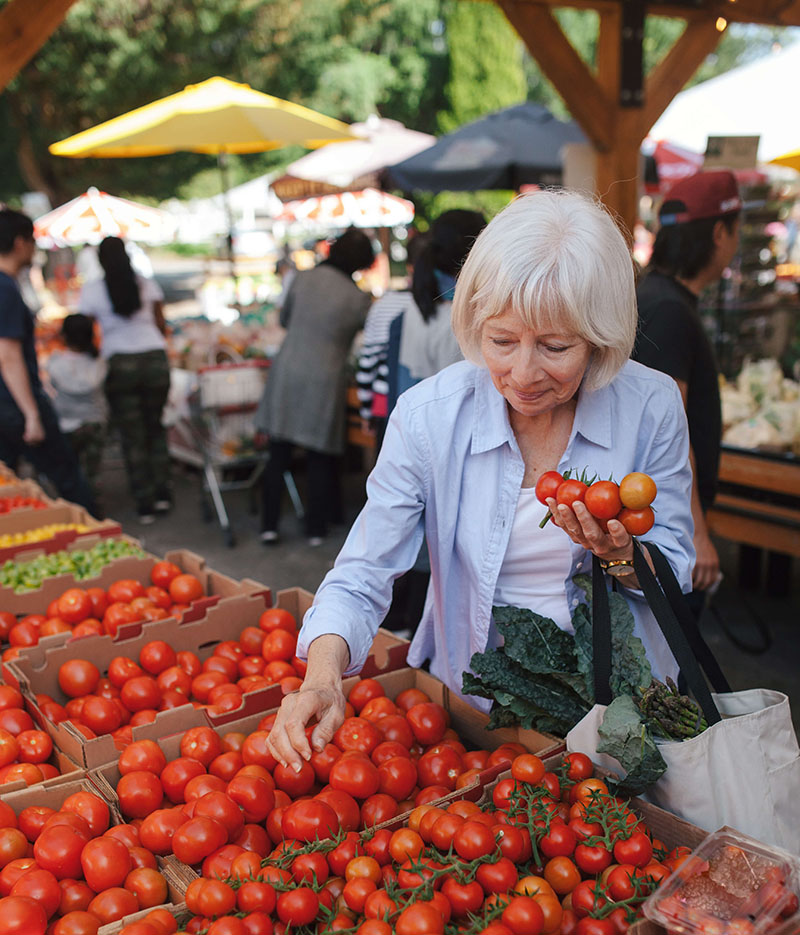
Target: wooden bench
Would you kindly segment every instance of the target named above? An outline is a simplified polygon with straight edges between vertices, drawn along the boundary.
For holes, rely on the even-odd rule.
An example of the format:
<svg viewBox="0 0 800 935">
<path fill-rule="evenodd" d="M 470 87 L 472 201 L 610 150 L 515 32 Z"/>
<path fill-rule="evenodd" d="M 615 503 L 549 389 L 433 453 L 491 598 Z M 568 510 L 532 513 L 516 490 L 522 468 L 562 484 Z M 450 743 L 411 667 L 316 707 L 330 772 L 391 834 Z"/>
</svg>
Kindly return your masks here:
<svg viewBox="0 0 800 935">
<path fill-rule="evenodd" d="M 719 477 L 720 489 L 714 504 L 707 517 L 710 529 L 716 536 L 740 543 L 800 558 L 800 462 L 759 452 L 747 452 L 722 448 Z"/>
</svg>

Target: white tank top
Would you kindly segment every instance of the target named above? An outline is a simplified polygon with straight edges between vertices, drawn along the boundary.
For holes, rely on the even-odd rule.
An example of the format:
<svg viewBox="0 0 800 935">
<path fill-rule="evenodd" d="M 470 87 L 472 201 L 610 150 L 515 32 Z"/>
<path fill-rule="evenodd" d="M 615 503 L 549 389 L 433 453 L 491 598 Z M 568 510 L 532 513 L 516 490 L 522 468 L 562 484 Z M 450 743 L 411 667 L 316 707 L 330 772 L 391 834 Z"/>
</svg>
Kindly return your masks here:
<svg viewBox="0 0 800 935">
<path fill-rule="evenodd" d="M 542 530 L 539 525 L 547 509 L 535 497 L 535 488 L 521 488 L 508 544 L 497 582 L 493 603 L 498 606 L 514 606 L 529 609 L 542 616 L 551 618 L 563 631 L 573 632 L 565 587 L 572 565 L 571 540 L 565 532 L 549 521 Z"/>
</svg>

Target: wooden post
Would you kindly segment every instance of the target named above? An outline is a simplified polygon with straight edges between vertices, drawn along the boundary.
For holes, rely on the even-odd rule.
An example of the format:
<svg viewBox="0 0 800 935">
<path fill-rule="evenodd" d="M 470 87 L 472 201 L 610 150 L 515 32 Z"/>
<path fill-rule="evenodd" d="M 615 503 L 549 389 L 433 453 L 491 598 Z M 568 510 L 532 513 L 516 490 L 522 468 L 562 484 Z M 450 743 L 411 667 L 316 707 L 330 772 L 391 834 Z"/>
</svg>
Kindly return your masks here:
<svg viewBox="0 0 800 935">
<path fill-rule="evenodd" d="M 0 47 L 3 51 L 0 60 L 0 92 L 4 89 L 10 81 L 36 53 L 63 20 L 68 10 L 76 0 L 38 0 L 34 3 L 24 0 L 9 0 L 0 10 Z"/>
</svg>

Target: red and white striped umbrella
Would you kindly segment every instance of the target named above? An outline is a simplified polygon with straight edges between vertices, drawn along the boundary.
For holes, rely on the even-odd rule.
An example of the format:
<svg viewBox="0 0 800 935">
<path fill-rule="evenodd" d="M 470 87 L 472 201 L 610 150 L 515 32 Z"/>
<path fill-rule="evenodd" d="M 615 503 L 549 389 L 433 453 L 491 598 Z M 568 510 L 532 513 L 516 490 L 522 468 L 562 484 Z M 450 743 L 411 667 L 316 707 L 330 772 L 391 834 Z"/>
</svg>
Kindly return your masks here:
<svg viewBox="0 0 800 935">
<path fill-rule="evenodd" d="M 410 201 L 373 189 L 366 189 L 356 192 L 345 192 L 288 202 L 276 220 L 301 223 L 305 222 L 328 228 L 346 228 L 352 226 L 363 228 L 391 227 L 410 224 L 414 217 L 414 206 Z"/>
<path fill-rule="evenodd" d="M 97 244 L 107 236 L 116 236 L 128 240 L 150 243 L 163 243 L 171 240 L 174 229 L 174 221 L 167 213 L 158 209 L 113 196 L 92 187 L 85 193 L 37 219 L 34 223 L 34 231 L 37 242 L 43 248 Z"/>
</svg>

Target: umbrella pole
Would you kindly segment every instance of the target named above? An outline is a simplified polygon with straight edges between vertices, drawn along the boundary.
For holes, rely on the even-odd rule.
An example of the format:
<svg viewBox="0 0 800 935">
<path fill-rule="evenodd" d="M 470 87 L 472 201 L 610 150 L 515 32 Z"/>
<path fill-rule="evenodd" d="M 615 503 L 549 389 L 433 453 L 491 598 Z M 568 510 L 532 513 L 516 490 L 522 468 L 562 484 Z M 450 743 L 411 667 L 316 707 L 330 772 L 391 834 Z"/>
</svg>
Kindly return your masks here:
<svg viewBox="0 0 800 935">
<path fill-rule="evenodd" d="M 226 242 L 230 273 L 233 280 L 235 293 L 234 304 L 238 304 L 238 291 L 236 287 L 236 271 L 233 244 L 234 224 L 232 209 L 228 198 L 229 186 L 227 152 L 221 151 L 217 155 L 218 165 L 220 170 L 223 200 L 228 227 Z"/>
</svg>

